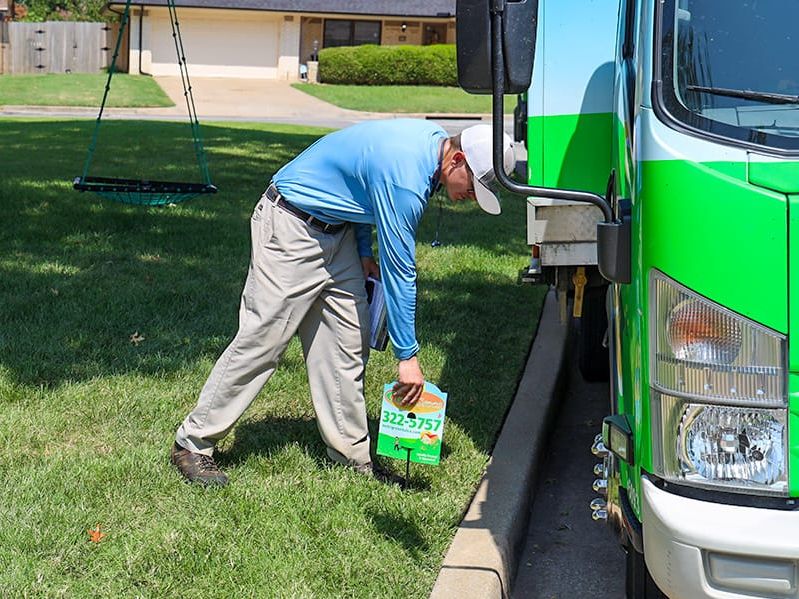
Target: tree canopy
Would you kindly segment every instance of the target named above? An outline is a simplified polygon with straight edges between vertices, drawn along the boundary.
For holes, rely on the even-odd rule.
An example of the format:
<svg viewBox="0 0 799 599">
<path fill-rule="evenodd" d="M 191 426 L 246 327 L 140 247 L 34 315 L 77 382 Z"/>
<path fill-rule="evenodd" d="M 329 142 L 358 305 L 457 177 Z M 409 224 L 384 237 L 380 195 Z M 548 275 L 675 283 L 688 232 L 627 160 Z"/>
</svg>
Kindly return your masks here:
<svg viewBox="0 0 799 599">
<path fill-rule="evenodd" d="M 103 13 L 107 0 L 16 0 L 16 20 L 32 22 L 55 21 L 79 21 L 102 22 L 112 20 L 113 13 Z"/>
</svg>

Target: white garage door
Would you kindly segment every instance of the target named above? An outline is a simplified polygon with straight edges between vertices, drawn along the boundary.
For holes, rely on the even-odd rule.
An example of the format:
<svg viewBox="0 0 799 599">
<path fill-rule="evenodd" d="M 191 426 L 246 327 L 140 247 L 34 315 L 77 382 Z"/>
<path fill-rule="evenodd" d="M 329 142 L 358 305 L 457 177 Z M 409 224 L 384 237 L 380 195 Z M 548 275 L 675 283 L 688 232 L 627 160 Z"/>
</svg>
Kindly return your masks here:
<svg viewBox="0 0 799 599">
<path fill-rule="evenodd" d="M 278 56 L 280 21 L 268 14 L 238 13 L 240 18 L 211 18 L 201 15 L 186 16 L 178 13 L 181 34 L 190 76 L 207 77 L 263 78 L 276 79 L 278 72 Z M 156 76 L 179 76 L 177 60 L 171 25 L 167 13 L 160 14 L 156 13 L 149 20 L 149 43 L 144 39 L 145 50 L 148 44 L 152 50 L 152 74 Z"/>
</svg>

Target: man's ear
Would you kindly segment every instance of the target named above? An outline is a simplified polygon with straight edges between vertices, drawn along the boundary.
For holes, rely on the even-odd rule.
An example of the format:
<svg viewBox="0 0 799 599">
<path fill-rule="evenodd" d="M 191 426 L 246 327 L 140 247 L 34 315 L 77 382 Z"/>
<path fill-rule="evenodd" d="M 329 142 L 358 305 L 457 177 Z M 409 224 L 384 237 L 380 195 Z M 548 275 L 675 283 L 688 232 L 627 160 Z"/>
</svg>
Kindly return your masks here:
<svg viewBox="0 0 799 599">
<path fill-rule="evenodd" d="M 453 167 L 457 167 L 464 163 L 466 159 L 465 154 L 462 150 L 457 150 L 453 152 L 453 153 L 450 161 Z"/>
</svg>

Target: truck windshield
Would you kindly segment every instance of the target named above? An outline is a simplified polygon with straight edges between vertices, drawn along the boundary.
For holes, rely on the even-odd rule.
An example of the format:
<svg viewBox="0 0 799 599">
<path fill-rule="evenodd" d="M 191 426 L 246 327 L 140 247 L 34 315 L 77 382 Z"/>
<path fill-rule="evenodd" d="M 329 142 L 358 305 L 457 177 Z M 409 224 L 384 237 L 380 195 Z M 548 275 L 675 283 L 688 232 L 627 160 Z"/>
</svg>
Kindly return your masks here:
<svg viewBox="0 0 799 599">
<path fill-rule="evenodd" d="M 744 0 L 732 3 L 716 0 L 665 0 L 663 7 L 661 39 L 662 47 L 662 101 L 669 114 L 691 129 L 751 145 L 785 151 L 799 151 L 799 9 L 799 0 Z"/>
</svg>

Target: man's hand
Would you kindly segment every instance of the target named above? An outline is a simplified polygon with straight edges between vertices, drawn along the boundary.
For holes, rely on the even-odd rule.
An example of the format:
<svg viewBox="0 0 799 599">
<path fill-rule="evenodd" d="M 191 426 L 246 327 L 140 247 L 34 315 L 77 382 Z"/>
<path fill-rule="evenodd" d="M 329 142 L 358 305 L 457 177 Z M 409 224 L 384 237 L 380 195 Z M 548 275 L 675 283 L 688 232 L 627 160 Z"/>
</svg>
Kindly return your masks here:
<svg viewBox="0 0 799 599">
<path fill-rule="evenodd" d="M 399 400 L 402 406 L 414 406 L 421 396 L 424 386 L 424 378 L 416 356 L 414 356 L 406 360 L 400 360 L 398 367 L 398 381 L 393 388 L 393 400 Z"/>
<path fill-rule="evenodd" d="M 379 267 L 373 257 L 369 256 L 361 257 L 361 261 L 363 269 L 365 279 L 371 276 L 374 278 L 379 279 L 380 277 L 379 271 Z"/>
</svg>

